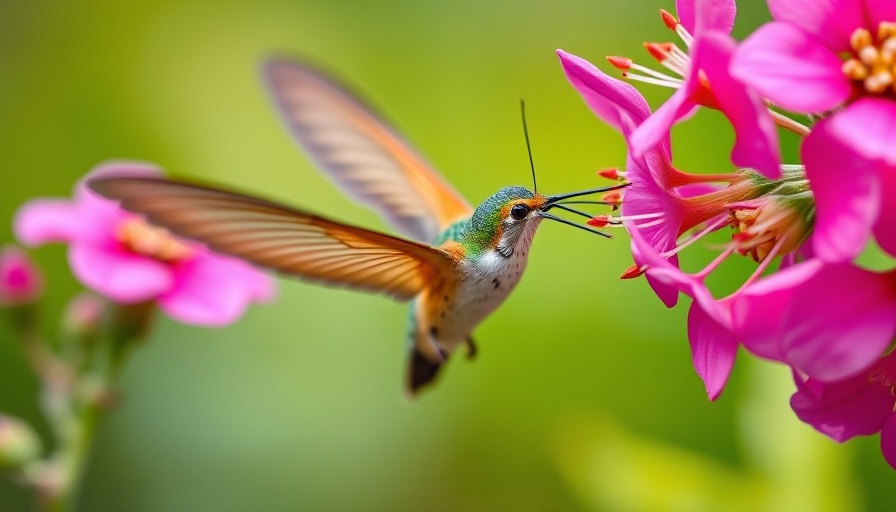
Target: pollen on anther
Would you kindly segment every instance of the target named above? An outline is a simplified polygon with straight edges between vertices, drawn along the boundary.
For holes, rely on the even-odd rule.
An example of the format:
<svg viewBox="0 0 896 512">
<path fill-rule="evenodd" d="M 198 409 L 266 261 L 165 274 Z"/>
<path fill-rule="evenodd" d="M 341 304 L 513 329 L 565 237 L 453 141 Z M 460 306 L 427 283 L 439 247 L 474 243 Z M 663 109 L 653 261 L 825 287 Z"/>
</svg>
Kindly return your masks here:
<svg viewBox="0 0 896 512">
<path fill-rule="evenodd" d="M 646 266 L 644 267 L 639 267 L 636 263 L 627 269 L 620 277 L 620 279 L 631 279 L 636 278 L 644 274 L 647 270 Z"/>
<path fill-rule="evenodd" d="M 860 60 L 852 58 L 844 62 L 842 66 L 842 72 L 849 78 L 853 80 L 863 80 L 868 77 L 868 69 Z"/>
<path fill-rule="evenodd" d="M 670 54 L 674 47 L 671 43 L 653 43 L 649 42 L 644 44 L 645 48 L 651 56 L 661 63 L 668 59 Z"/>
<path fill-rule="evenodd" d="M 606 59 L 609 63 L 618 69 L 622 71 L 628 71 L 631 66 L 633 61 L 629 58 L 618 56 L 607 56 Z"/>
<path fill-rule="evenodd" d="M 608 169 L 603 169 L 596 172 L 598 176 L 612 180 L 617 180 L 621 179 L 620 173 L 618 168 L 610 168 Z"/>
<path fill-rule="evenodd" d="M 605 227 L 611 222 L 611 217 L 608 215 L 599 215 L 593 217 L 587 221 L 588 225 L 600 228 Z"/>
<path fill-rule="evenodd" d="M 664 9 L 660 9 L 661 17 L 663 21 L 667 28 L 674 31 L 679 24 L 679 20 L 673 15 L 669 12 Z"/>
<path fill-rule="evenodd" d="M 619 191 L 614 191 L 603 195 L 601 198 L 601 201 L 607 204 L 614 205 L 618 205 L 622 203 L 622 195 Z"/>
<path fill-rule="evenodd" d="M 860 50 L 871 45 L 872 43 L 872 38 L 870 33 L 867 29 L 861 28 L 853 32 L 850 38 L 850 44 L 852 48 L 856 51 Z"/>
</svg>

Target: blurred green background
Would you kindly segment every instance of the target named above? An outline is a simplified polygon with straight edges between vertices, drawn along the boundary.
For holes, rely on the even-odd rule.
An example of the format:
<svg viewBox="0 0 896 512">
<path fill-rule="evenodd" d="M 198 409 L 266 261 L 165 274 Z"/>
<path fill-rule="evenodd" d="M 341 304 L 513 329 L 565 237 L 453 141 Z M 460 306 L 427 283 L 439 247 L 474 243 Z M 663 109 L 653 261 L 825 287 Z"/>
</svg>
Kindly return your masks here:
<svg viewBox="0 0 896 512">
<path fill-rule="evenodd" d="M 237 325 L 221 330 L 190 328 L 159 317 L 153 337 L 132 359 L 121 381 L 123 402 L 102 423 L 80 501 L 82 511 L 467 510 L 892 510 L 895 477 L 879 453 L 877 438 L 859 439 L 841 447 L 796 420 L 787 404 L 792 388 L 787 369 L 741 356 L 727 390 L 716 403 L 710 403 L 690 365 L 684 307 L 667 311 L 642 280 L 620 281 L 617 277 L 631 262 L 625 235 L 605 241 L 556 224 L 544 224 L 526 276 L 508 302 L 477 330 L 481 356 L 474 363 L 455 357 L 437 386 L 412 403 L 403 398 L 405 307 L 382 298 L 282 281 L 277 303 L 253 308 Z M 287 51 L 315 57 L 364 90 L 473 204 L 505 185 L 530 183 L 517 99 L 525 97 L 540 189 L 555 192 L 605 185 L 592 171 L 624 163 L 624 145 L 614 131 L 596 121 L 564 78 L 553 50 L 561 47 L 598 63 L 609 53 L 646 59 L 640 43 L 671 38 L 656 13 L 673 1 L 556 0 L 538 3 L 506 1 L 200 1 L 5 0 L 0 3 L 0 219 L 10 219 L 19 204 L 34 196 L 67 196 L 75 180 L 106 158 L 154 161 L 175 174 L 219 182 L 287 201 L 360 225 L 385 229 L 380 219 L 346 199 L 307 163 L 284 133 L 261 89 L 255 71 L 265 53 Z M 706 113 L 676 131 L 676 164 L 691 171 L 726 169 L 732 134 L 718 114 Z M 41 424 L 34 396 L 38 389 L 6 327 L 0 327 L 0 409 Z M 44 304 L 49 333 L 66 300 L 80 288 L 67 271 L 63 246 L 33 251 L 51 286 Z M 742 37 L 769 17 L 759 1 L 742 3 L 735 35 Z M 31 498 L 5 478 L 0 483 L 0 511 L 29 509 Z M 0 243 L 13 239 L 8 221 L 1 223 Z M 669 91 L 646 90 L 655 106 Z M 796 157 L 793 139 L 785 139 L 789 161 Z"/>
</svg>

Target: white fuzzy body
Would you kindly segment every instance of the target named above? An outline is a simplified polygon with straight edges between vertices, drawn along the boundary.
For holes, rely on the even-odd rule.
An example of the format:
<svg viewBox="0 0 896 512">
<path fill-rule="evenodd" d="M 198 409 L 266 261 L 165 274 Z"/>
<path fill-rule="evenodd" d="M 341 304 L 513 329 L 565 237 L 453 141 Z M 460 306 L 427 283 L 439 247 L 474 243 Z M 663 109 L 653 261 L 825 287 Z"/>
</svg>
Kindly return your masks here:
<svg viewBox="0 0 896 512">
<path fill-rule="evenodd" d="M 450 353 L 466 343 L 475 328 L 501 305 L 519 282 L 526 267 L 532 239 L 540 219 L 530 221 L 514 245 L 514 251 L 507 258 L 495 250 L 486 251 L 477 257 L 461 261 L 458 268 L 460 277 L 455 291 L 452 295 L 432 298 L 439 305 L 434 307 L 420 300 L 416 305 L 417 323 L 419 328 L 417 342 L 418 348 L 425 353 L 432 353 L 433 343 L 446 353 Z"/>
</svg>

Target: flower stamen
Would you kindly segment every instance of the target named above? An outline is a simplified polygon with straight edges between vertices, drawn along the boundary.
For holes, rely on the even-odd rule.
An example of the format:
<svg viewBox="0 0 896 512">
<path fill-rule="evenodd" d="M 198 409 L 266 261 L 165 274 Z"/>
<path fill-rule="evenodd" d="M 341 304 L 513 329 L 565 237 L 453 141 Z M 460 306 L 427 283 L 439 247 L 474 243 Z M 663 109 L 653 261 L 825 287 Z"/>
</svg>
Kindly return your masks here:
<svg viewBox="0 0 896 512">
<path fill-rule="evenodd" d="M 896 60 L 896 22 L 881 22 L 878 27 L 876 40 L 868 29 L 862 28 L 856 29 L 850 37 L 850 45 L 852 49 L 853 56 L 844 62 L 841 69 L 845 76 L 862 87 L 867 92 L 873 94 L 882 94 L 888 92 L 896 92 L 896 82 L 894 64 Z"/>
<path fill-rule="evenodd" d="M 141 220 L 136 218 L 126 220 L 120 225 L 116 234 L 118 240 L 129 250 L 135 253 L 155 258 L 162 261 L 170 263 L 184 260 L 192 255 L 191 249 L 170 235 L 166 230 L 152 226 Z"/>
</svg>

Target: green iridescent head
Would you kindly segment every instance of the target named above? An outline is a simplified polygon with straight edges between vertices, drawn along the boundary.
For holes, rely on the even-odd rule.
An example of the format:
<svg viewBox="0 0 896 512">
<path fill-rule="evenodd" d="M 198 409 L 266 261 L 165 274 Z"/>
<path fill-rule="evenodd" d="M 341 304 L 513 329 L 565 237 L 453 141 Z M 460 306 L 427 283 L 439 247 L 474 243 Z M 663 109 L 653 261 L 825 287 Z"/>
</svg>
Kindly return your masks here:
<svg viewBox="0 0 896 512">
<path fill-rule="evenodd" d="M 493 248 L 506 256 L 512 254 L 514 247 L 529 225 L 533 230 L 541 218 L 536 213 L 545 201 L 545 197 L 523 187 L 512 186 L 502 188 L 479 205 L 461 233 L 460 242 L 464 245 L 468 255 L 475 256 Z"/>
</svg>

